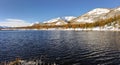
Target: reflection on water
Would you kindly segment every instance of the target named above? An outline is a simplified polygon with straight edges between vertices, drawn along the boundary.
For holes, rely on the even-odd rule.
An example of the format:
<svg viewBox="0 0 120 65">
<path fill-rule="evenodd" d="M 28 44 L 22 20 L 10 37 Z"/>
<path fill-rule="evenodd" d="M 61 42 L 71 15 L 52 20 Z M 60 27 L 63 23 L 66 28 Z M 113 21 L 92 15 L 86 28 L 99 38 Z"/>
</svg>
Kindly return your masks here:
<svg viewBox="0 0 120 65">
<path fill-rule="evenodd" d="M 120 33 L 118 32 L 99 32 L 91 31 L 87 32 L 79 31 L 78 32 L 72 31 L 0 31 L 0 61 L 4 61 L 13 60 L 17 57 L 21 57 L 23 59 L 33 59 L 41 57 L 41 55 L 43 55 L 47 57 L 47 62 L 56 62 L 57 64 L 64 65 L 70 65 L 74 64 L 78 65 L 83 64 L 87 65 L 89 64 L 93 65 L 94 64 L 120 64 Z"/>
</svg>

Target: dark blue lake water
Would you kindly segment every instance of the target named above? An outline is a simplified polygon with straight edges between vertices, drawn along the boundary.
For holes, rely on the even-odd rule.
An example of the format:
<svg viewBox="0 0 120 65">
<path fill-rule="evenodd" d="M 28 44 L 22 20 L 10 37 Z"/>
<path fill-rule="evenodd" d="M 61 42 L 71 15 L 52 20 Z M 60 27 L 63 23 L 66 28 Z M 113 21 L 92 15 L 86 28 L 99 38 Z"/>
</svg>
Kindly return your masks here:
<svg viewBox="0 0 120 65">
<path fill-rule="evenodd" d="M 87 32 L 83 31 L 59 31 L 55 30 L 57 31 L 0 31 L 0 61 L 6 61 L 13 60 L 17 57 L 19 57 L 26 60 L 29 59 L 36 59 L 42 57 L 40 56 L 44 56 L 48 59 L 45 61 L 52 62 L 56 62 L 57 64 L 64 65 L 74 65 L 72 64 L 79 65 L 90 65 L 105 64 L 105 65 L 109 64 L 116 65 L 120 64 L 120 32 L 103 32 L 91 31 Z"/>
</svg>

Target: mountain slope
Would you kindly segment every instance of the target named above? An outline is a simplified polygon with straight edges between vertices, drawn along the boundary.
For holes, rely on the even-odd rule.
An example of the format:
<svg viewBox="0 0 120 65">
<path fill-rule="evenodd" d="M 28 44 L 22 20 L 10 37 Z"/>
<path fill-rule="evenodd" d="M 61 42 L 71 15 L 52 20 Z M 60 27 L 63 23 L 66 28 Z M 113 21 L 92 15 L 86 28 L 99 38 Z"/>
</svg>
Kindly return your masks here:
<svg viewBox="0 0 120 65">
<path fill-rule="evenodd" d="M 71 21 L 73 22 L 70 23 L 92 23 L 99 20 L 100 19 L 105 19 L 107 14 L 110 12 L 110 9 L 100 8 L 96 8 L 98 9 L 95 9 L 77 18 Z"/>
<path fill-rule="evenodd" d="M 98 8 L 94 9 L 83 15 L 78 17 L 70 16 L 60 17 L 49 20 L 42 23 L 36 22 L 38 23 L 33 23 L 32 25 L 27 27 L 22 27 L 28 29 L 30 28 L 33 29 L 41 29 L 56 28 L 61 28 L 65 29 L 69 28 L 73 28 L 76 29 L 74 28 L 89 29 L 89 28 L 92 29 L 96 28 L 101 29 L 120 29 L 120 7 L 116 7 L 118 8 L 110 8 L 112 9 L 108 8 Z"/>
<path fill-rule="evenodd" d="M 77 17 L 71 16 L 68 16 L 64 17 L 60 17 L 53 19 L 43 22 L 44 23 L 50 25 L 62 25 L 66 24 L 71 20 L 75 19 Z"/>
</svg>

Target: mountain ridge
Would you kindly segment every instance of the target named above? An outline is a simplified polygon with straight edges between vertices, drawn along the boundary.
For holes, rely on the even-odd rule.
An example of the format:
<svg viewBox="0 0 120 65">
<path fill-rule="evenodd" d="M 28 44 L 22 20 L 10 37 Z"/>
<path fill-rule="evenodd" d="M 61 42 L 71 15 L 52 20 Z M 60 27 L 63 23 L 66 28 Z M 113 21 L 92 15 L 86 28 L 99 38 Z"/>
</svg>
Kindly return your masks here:
<svg viewBox="0 0 120 65">
<path fill-rule="evenodd" d="M 117 13 L 119 13 L 120 12 L 120 7 L 117 7 L 117 8 L 96 8 L 96 9 L 94 9 L 82 15 L 77 17 L 75 17 L 73 16 L 73 19 L 72 19 L 68 21 L 68 20 L 64 20 L 64 19 L 62 19 L 62 17 L 58 17 L 60 19 L 64 20 L 65 22 L 70 22 L 75 24 L 75 23 L 92 23 L 98 21 L 98 18 L 100 20 L 100 19 L 106 19 L 111 17 L 114 17 L 115 15 L 118 15 Z M 49 20 L 49 22 L 46 23 L 51 23 L 51 20 Z M 114 15 L 112 16 L 112 15 Z M 56 19 L 56 18 L 55 19 Z M 53 20 L 53 19 L 52 19 Z M 71 22 L 72 21 L 72 22 Z M 44 22 L 43 23 L 44 23 Z"/>
<path fill-rule="evenodd" d="M 58 17 L 47 21 L 42 22 L 44 23 L 41 23 L 37 22 L 39 23 L 34 23 L 30 26 L 27 27 L 31 28 L 35 28 L 39 29 L 44 28 L 48 29 L 49 28 L 61 28 L 59 27 L 64 28 L 93 28 L 97 27 L 101 29 L 101 28 L 104 29 L 112 29 L 114 28 L 119 29 L 120 27 L 120 7 L 116 7 L 118 8 L 97 8 L 90 11 L 82 15 L 77 17 L 71 16 Z"/>
</svg>

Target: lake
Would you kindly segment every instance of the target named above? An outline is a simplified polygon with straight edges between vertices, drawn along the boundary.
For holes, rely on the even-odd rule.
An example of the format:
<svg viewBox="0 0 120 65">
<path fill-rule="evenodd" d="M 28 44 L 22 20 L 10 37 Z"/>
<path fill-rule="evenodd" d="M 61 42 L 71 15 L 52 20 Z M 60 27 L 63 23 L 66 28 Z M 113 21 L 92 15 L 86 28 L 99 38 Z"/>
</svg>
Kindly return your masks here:
<svg viewBox="0 0 120 65">
<path fill-rule="evenodd" d="M 108 65 L 106 64 L 116 65 L 120 64 L 120 32 L 108 31 L 104 32 L 106 31 L 62 31 L 58 30 L 50 31 L 34 31 L 30 30 L 32 31 L 0 31 L 0 62 L 5 61 L 9 61 L 13 60 L 17 57 L 19 57 L 25 60 L 36 59 L 41 58 L 39 57 L 43 56 L 47 59 L 44 60 L 47 62 L 54 62 L 60 65 L 95 65 L 99 64 Z"/>
</svg>

